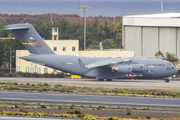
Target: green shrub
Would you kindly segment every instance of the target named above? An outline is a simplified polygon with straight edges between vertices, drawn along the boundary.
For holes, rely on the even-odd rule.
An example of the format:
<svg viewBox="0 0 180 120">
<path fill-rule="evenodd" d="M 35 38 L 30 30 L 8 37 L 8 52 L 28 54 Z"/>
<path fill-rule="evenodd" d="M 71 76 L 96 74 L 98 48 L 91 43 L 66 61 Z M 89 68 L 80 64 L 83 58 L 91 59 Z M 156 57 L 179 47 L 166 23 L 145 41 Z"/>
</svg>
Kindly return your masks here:
<svg viewBox="0 0 180 120">
<path fill-rule="evenodd" d="M 16 82 L 13 83 L 14 85 L 18 85 L 18 83 Z"/>
<path fill-rule="evenodd" d="M 81 110 L 77 110 L 73 111 L 67 111 L 68 114 L 83 114 L 79 111 Z"/>
<path fill-rule="evenodd" d="M 107 120 L 114 120 L 113 117 L 111 117 Z"/>
<path fill-rule="evenodd" d="M 135 116 L 136 117 L 132 117 L 132 119 L 139 119 L 139 117 Z"/>
<path fill-rule="evenodd" d="M 43 74 L 43 78 L 44 77 L 47 78 L 45 77 L 50 77 L 49 72 L 48 74 L 47 72 Z"/>
<path fill-rule="evenodd" d="M 70 109 L 74 109 L 74 107 L 76 107 L 75 103 L 74 105 L 73 103 L 70 107 Z"/>
<path fill-rule="evenodd" d="M 149 108 L 143 108 L 143 110 L 149 110 Z"/>
<path fill-rule="evenodd" d="M 14 109 L 14 107 L 10 107 L 10 109 Z"/>
<path fill-rule="evenodd" d="M 127 107 L 126 110 L 127 111 L 131 111 L 131 109 Z"/>
<path fill-rule="evenodd" d="M 0 72 L 0 77 L 4 77 L 4 75 L 5 77 L 4 72 Z"/>
<path fill-rule="evenodd" d="M 25 72 L 21 74 L 23 75 L 21 76 L 26 77 L 32 77 L 32 73 L 28 72 Z"/>
<path fill-rule="evenodd" d="M 38 72 L 33 72 L 32 75 L 32 77 L 40 77 L 40 74 L 36 73 Z"/>
<path fill-rule="evenodd" d="M 22 109 L 19 110 L 19 112 L 27 113 L 27 111 L 26 110 L 22 108 Z"/>
<path fill-rule="evenodd" d="M 57 72 L 56 75 L 56 77 L 60 78 L 64 78 L 64 73 L 62 72 Z"/>
<path fill-rule="evenodd" d="M 67 111 L 68 114 L 75 114 L 75 112 L 73 111 Z"/>
<path fill-rule="evenodd" d="M 0 70 L 3 70 L 5 68 L 2 66 L 1 65 Z"/>
<path fill-rule="evenodd" d="M 9 73 L 9 77 L 13 77 L 15 75 L 13 73 Z"/>
<path fill-rule="evenodd" d="M 59 106 L 58 108 L 59 110 L 62 109 L 62 106 Z"/>
<path fill-rule="evenodd" d="M 77 117 L 82 118 L 86 115 L 84 114 L 78 114 Z"/>
<path fill-rule="evenodd" d="M 15 108 L 19 108 L 19 106 L 15 104 Z"/>
<path fill-rule="evenodd" d="M 24 102 L 23 101 L 22 105 L 28 105 L 28 103 Z"/>
<path fill-rule="evenodd" d="M 151 117 L 149 116 L 147 116 L 146 119 L 151 119 Z"/>
<path fill-rule="evenodd" d="M 102 107 L 100 106 L 98 106 L 97 110 L 102 110 Z"/>
<path fill-rule="evenodd" d="M 75 110 L 74 113 L 77 114 L 83 114 L 79 111 L 81 110 Z"/>
<path fill-rule="evenodd" d="M 41 105 L 41 108 L 46 108 L 46 106 L 45 105 Z"/>
<path fill-rule="evenodd" d="M 131 112 L 127 112 L 126 115 L 131 115 Z"/>
<path fill-rule="evenodd" d="M 56 77 L 56 74 L 53 72 L 48 75 L 52 78 Z"/>
</svg>

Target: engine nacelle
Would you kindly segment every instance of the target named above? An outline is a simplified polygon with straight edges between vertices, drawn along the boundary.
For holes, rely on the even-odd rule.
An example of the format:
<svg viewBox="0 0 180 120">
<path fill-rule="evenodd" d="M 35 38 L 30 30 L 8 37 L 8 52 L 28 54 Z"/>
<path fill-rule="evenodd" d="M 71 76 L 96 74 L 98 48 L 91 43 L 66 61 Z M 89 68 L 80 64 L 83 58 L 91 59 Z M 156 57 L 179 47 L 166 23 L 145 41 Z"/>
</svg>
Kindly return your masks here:
<svg viewBox="0 0 180 120">
<path fill-rule="evenodd" d="M 144 65 L 142 64 L 131 64 L 132 68 L 132 72 L 143 72 L 144 70 Z"/>
<path fill-rule="evenodd" d="M 121 73 L 128 74 L 132 73 L 132 66 L 128 65 L 120 65 L 116 66 L 112 66 L 112 71 Z"/>
</svg>

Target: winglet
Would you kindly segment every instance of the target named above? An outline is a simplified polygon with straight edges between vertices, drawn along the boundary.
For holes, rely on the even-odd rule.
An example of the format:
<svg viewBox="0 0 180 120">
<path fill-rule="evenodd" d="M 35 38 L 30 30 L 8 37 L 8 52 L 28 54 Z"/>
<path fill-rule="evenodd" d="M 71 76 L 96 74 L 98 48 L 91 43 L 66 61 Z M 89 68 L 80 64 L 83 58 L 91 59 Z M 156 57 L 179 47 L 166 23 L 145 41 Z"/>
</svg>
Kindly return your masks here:
<svg viewBox="0 0 180 120">
<path fill-rule="evenodd" d="M 83 62 L 82 62 L 80 58 L 78 58 L 79 64 L 81 68 L 85 68 L 85 66 Z"/>
</svg>

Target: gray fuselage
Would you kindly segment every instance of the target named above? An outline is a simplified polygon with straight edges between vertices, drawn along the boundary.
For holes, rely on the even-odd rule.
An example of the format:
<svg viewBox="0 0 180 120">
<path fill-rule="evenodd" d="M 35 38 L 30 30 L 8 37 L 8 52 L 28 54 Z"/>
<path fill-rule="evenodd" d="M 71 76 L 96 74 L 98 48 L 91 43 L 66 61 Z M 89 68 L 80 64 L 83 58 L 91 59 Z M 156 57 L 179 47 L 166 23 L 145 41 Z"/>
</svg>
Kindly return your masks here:
<svg viewBox="0 0 180 120">
<path fill-rule="evenodd" d="M 171 63 L 167 61 L 159 59 L 145 58 L 101 58 L 91 57 L 73 56 L 67 55 L 47 54 L 43 54 L 41 55 L 33 55 L 22 57 L 21 58 L 32 62 L 35 63 L 50 67 L 54 69 L 60 70 L 66 72 L 73 74 L 99 79 L 128 79 L 132 78 L 139 79 L 150 79 L 165 78 L 173 75 L 177 73 L 178 69 Z M 131 61 L 125 62 L 116 64 L 117 66 L 121 66 L 118 68 L 129 66 L 133 67 L 132 68 L 132 72 L 120 71 L 121 72 L 115 71 L 117 72 L 112 71 L 112 66 L 103 66 L 99 67 L 91 68 L 82 67 L 77 59 L 81 59 L 84 65 L 90 64 L 91 63 L 95 63 L 99 61 L 113 60 L 112 61 L 119 59 L 117 60 L 122 61 L 127 59 Z M 138 69 L 137 65 L 138 66 L 141 65 Z"/>
</svg>

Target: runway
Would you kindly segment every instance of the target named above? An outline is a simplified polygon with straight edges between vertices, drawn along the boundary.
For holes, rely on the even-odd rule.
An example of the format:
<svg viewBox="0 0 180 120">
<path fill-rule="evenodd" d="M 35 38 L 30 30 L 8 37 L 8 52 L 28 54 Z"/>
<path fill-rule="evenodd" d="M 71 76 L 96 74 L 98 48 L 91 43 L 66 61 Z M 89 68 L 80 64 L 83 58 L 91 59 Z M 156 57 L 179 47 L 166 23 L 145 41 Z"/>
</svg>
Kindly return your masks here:
<svg viewBox="0 0 180 120">
<path fill-rule="evenodd" d="M 0 82 L 13 82 L 24 83 L 28 83 L 26 82 L 33 84 L 42 83 L 46 83 L 51 84 L 52 81 L 55 84 L 60 84 L 70 86 L 90 87 L 94 87 L 93 88 L 97 87 L 114 88 L 121 88 L 138 89 L 154 89 L 167 90 L 176 91 L 180 91 L 180 81 L 170 81 L 169 83 L 165 83 L 164 80 L 127 80 L 122 80 L 104 81 L 99 81 L 95 79 L 79 79 L 61 78 L 35 78 L 17 77 L 0 77 Z"/>
<path fill-rule="evenodd" d="M 117 96 L 108 96 L 90 95 L 82 95 L 64 94 L 60 94 L 42 93 L 37 93 L 19 92 L 14 92 L 0 91 L 0 100 L 13 101 L 35 102 L 39 102 L 56 103 L 60 103 L 79 104 L 98 105 L 106 105 L 133 106 L 155 107 L 173 107 L 180 108 L 180 99 L 175 99 L 167 98 L 169 99 L 163 98 L 157 98 L 139 97 L 135 97 Z"/>
</svg>

